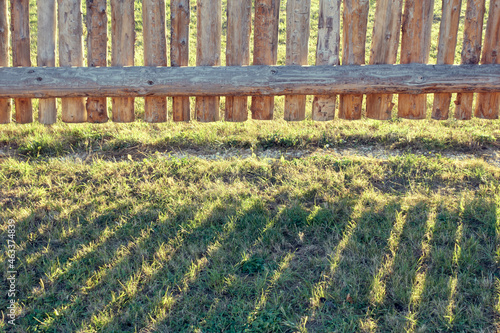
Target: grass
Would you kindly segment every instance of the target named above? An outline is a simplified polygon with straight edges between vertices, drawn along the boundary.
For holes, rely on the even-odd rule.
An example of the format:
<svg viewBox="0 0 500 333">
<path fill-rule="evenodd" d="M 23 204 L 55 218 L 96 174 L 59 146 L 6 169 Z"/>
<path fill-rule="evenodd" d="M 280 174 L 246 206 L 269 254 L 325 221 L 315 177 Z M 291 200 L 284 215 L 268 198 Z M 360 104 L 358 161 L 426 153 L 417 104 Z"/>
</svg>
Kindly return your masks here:
<svg viewBox="0 0 500 333">
<path fill-rule="evenodd" d="M 459 160 L 442 157 L 439 152 L 462 153 L 498 152 L 500 121 L 410 121 L 394 118 L 389 121 L 348 121 L 288 123 L 278 119 L 272 122 L 147 124 L 140 120 L 131 124 L 56 124 L 52 126 L 8 124 L 0 127 L 0 209 L 3 272 L 7 271 L 7 220 L 16 220 L 17 317 L 15 330 L 7 322 L 8 296 L 0 297 L 0 332 L 332 332 L 494 332 L 500 330 L 500 169 L 478 159 Z M 198 151 L 238 149 L 287 151 L 359 147 L 395 149 L 403 153 L 385 160 L 360 157 L 309 156 L 295 159 L 235 158 L 214 161 L 171 157 L 164 153 L 187 149 Z M 318 1 L 312 0 L 310 65 L 314 63 L 314 54 Z M 137 65 L 142 64 L 140 2 L 136 1 Z M 280 61 L 284 62 L 285 3 L 280 20 Z M 435 17 L 431 58 L 435 59 L 439 18 Z M 283 98 L 277 97 L 277 119 L 283 116 Z M 31 1 L 31 24 L 36 32 L 35 1 Z M 372 7 L 367 45 L 369 49 L 375 1 L 370 1 Z M 5 273 L 0 292 L 6 296 L 8 288 Z M 142 115 L 142 99 L 136 99 L 138 117 Z M 36 38 L 32 35 L 32 55 L 36 55 Z M 424 151 L 435 151 L 434 158 L 420 155 Z M 196 24 L 195 6 L 192 6 L 192 27 Z M 195 32 L 192 28 L 191 49 L 195 49 Z M 441 4 L 436 2 L 437 15 Z"/>
</svg>

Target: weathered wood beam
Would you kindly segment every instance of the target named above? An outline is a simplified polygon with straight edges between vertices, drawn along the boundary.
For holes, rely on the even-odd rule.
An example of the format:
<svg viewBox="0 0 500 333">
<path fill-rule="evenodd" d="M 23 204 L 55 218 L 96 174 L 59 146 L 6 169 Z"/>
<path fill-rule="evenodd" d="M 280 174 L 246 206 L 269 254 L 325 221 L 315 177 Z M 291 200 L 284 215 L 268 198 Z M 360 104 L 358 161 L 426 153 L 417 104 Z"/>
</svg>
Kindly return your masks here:
<svg viewBox="0 0 500 333">
<path fill-rule="evenodd" d="M 16 68 L 8 67 L 0 68 L 0 98 L 10 98 L 99 97 L 190 96 L 242 96 L 309 95 L 401 93 L 410 94 L 464 92 L 500 92 L 500 65 L 435 65 L 411 64 L 405 65 L 331 66 L 267 66 L 187 67 L 117 67 L 95 68 Z"/>
<path fill-rule="evenodd" d="M 8 0 L 0 0 L 0 67 L 9 67 L 9 35 L 8 12 L 8 5 L 7 7 Z M 10 99 L 0 99 L 0 124 L 11 123 L 11 103 Z"/>
</svg>

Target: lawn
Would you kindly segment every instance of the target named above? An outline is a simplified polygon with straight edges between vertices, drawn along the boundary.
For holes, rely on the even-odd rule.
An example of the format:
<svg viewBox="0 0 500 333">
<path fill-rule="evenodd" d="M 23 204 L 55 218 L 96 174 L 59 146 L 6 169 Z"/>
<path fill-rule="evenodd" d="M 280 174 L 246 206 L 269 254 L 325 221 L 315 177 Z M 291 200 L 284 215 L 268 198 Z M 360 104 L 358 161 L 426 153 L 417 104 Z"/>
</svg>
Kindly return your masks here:
<svg viewBox="0 0 500 333">
<path fill-rule="evenodd" d="M 0 331 L 19 332 L 259 332 L 493 332 L 500 331 L 500 168 L 482 157 L 485 153 L 499 161 L 500 121 L 409 121 L 394 118 L 384 122 L 374 120 L 288 123 L 283 121 L 283 98 L 276 98 L 276 121 L 234 124 L 225 122 L 147 124 L 140 120 L 131 124 L 56 124 L 47 128 L 37 123 L 25 125 L 8 124 L 0 127 L 0 208 L 3 281 L 0 285 Z M 17 244 L 15 261 L 17 297 L 15 328 L 8 324 L 8 245 L 11 234 Z M 396 153 L 388 157 L 340 156 L 334 152 L 347 149 L 382 150 Z M 250 157 L 223 157 L 207 161 L 204 154 L 229 151 L 250 152 Z M 140 2 L 137 2 L 137 64 L 141 64 Z M 283 4 L 280 31 L 280 59 L 284 59 L 285 8 Z M 311 22 L 314 37 L 319 0 L 313 0 Z M 136 98 L 137 116 L 143 117 L 143 100 Z M 8 232 L 8 219 L 15 220 L 15 235 Z M 265 158 L 265 151 L 278 151 L 278 158 Z M 36 11 L 32 8 L 32 26 L 36 29 Z M 314 41 L 312 37 L 310 65 L 314 60 Z M 191 43 L 193 60 L 195 45 L 194 34 Z M 432 33 L 437 36 L 438 16 Z M 309 152 L 298 159 L 294 153 Z M 437 14 L 442 3 L 436 0 Z"/>
</svg>

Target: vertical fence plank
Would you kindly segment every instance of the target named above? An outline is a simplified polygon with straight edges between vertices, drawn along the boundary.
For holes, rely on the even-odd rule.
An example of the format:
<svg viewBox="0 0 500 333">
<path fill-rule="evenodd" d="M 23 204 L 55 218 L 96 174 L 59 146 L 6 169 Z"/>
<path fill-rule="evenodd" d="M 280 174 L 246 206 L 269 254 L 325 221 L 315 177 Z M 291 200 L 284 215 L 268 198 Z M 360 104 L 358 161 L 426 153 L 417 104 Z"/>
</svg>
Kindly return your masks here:
<svg viewBox="0 0 500 333">
<path fill-rule="evenodd" d="M 453 64 L 456 50 L 458 30 L 461 10 L 461 0 L 443 0 L 442 7 L 442 14 L 438 47 L 437 64 Z M 435 94 L 432 114 L 432 118 L 438 120 L 443 120 L 448 119 L 449 110 L 452 94 L 450 93 L 438 93 L 440 94 Z"/>
<path fill-rule="evenodd" d="M 8 13 L 7 0 L 0 0 L 0 67 L 9 67 L 9 36 Z M 11 108 L 10 99 L 0 99 L 0 124 L 10 123 L 11 119 Z"/>
<path fill-rule="evenodd" d="M 429 57 L 431 41 L 431 33 L 433 17 L 434 0 L 406 0 L 402 28 L 401 64 L 420 63 L 427 63 Z M 423 94 L 417 95 L 399 94 L 398 113 L 399 117 L 411 119 L 426 119 L 427 94 Z"/>
<path fill-rule="evenodd" d="M 287 0 L 287 31 L 286 54 L 286 65 L 307 65 L 308 55 L 308 48 L 310 32 L 310 14 L 311 0 Z M 289 95 L 285 97 L 285 106 L 284 113 L 285 120 L 292 121 L 300 121 L 305 119 L 306 95 L 299 95 L 295 96 Z"/>
<path fill-rule="evenodd" d="M 171 0 L 171 67 L 189 66 L 189 48 L 190 14 L 190 0 Z M 172 97 L 173 119 L 175 121 L 190 121 L 190 101 L 189 97 Z"/>
<path fill-rule="evenodd" d="M 166 37 L 165 14 L 165 4 L 164 0 L 143 0 L 143 16 L 144 52 L 145 66 L 167 66 L 167 52 Z M 165 122 L 167 119 L 167 102 L 165 97 L 145 97 L 145 121 L 154 123 Z"/>
<path fill-rule="evenodd" d="M 483 52 L 481 60 L 481 64 L 500 64 L 500 1 L 496 0 L 492 0 L 490 3 L 489 13 L 483 48 Z M 480 93 L 478 96 L 477 104 L 474 116 L 487 119 L 498 119 L 500 102 L 500 93 Z"/>
<path fill-rule="evenodd" d="M 340 46 L 340 8 L 341 0 L 320 0 L 318 30 L 318 37 L 316 53 L 316 65 L 340 65 L 340 60 L 339 54 Z M 326 121 L 333 120 L 335 116 L 336 100 L 336 95 L 328 96 L 315 96 L 313 100 L 312 115 L 312 119 L 318 121 Z"/>
<path fill-rule="evenodd" d="M 135 26 L 134 15 L 134 1 L 128 0 L 111 0 L 112 32 L 112 66 L 134 66 L 134 61 Z M 134 98 L 112 98 L 112 118 L 114 122 L 132 122 L 135 120 L 134 105 Z M 126 82 L 126 77 L 123 81 Z"/>
<path fill-rule="evenodd" d="M 279 24 L 280 0 L 255 0 L 254 44 L 253 65 L 276 65 L 277 61 L 278 46 Z M 253 119 L 264 120 L 272 120 L 274 112 L 274 96 L 254 96 L 252 99 L 251 110 Z"/>
<path fill-rule="evenodd" d="M 59 62 L 61 67 L 69 67 L 74 66 L 83 67 L 83 28 L 81 6 L 81 0 L 58 0 L 59 13 L 58 17 L 59 35 Z M 62 121 L 69 123 L 78 123 L 87 121 L 87 116 L 84 98 L 61 98 L 62 110 Z"/>
<path fill-rule="evenodd" d="M 227 2 L 227 37 L 226 60 L 227 66 L 234 66 L 249 65 L 250 57 L 251 14 L 252 4 L 252 0 L 232 0 Z M 226 97 L 225 120 L 236 122 L 246 121 L 248 117 L 248 97 L 230 97 Z"/>
<path fill-rule="evenodd" d="M 30 41 L 29 18 L 29 0 L 11 0 L 11 17 L 13 66 L 14 67 L 31 67 L 30 52 Z M 33 121 L 32 100 L 27 98 L 18 98 L 14 100 L 16 115 L 16 121 L 19 123 L 29 123 Z"/>
<path fill-rule="evenodd" d="M 483 23 L 485 11 L 485 0 L 468 0 L 467 5 L 464 28 L 463 47 L 461 57 L 461 64 L 472 64 L 476 65 L 480 62 L 482 37 Z M 457 96 L 455 112 L 455 118 L 459 120 L 469 120 L 472 116 L 472 112 L 474 93 L 458 93 Z"/>
<path fill-rule="evenodd" d="M 107 0 L 86 0 L 87 10 L 86 20 L 87 32 L 88 67 L 107 67 L 107 54 L 108 33 L 107 24 Z M 104 123 L 108 121 L 107 102 L 107 98 L 96 98 L 88 97 L 86 105 L 88 122 L 97 123 Z"/>
<path fill-rule="evenodd" d="M 55 67 L 56 28 L 56 0 L 37 0 L 38 24 L 37 55 L 37 65 L 41 67 L 45 66 L 50 67 Z M 39 99 L 39 122 L 43 124 L 54 124 L 57 119 L 56 99 L 53 98 L 49 99 Z"/>
<path fill-rule="evenodd" d="M 367 28 L 369 7 L 369 0 L 344 0 L 343 27 L 343 54 L 342 65 L 361 65 L 365 63 L 365 49 Z M 355 120 L 356 119 L 361 119 L 363 95 L 356 94 L 356 95 L 340 95 L 339 117 L 343 119 Z"/>
<path fill-rule="evenodd" d="M 378 0 L 376 6 L 375 20 L 374 24 L 370 58 L 369 65 L 384 64 L 395 64 L 397 60 L 397 53 L 399 45 L 403 0 Z M 390 119 L 394 107 L 393 98 L 393 94 L 369 94 L 366 99 L 367 117 L 372 119 L 385 120 Z"/>
</svg>

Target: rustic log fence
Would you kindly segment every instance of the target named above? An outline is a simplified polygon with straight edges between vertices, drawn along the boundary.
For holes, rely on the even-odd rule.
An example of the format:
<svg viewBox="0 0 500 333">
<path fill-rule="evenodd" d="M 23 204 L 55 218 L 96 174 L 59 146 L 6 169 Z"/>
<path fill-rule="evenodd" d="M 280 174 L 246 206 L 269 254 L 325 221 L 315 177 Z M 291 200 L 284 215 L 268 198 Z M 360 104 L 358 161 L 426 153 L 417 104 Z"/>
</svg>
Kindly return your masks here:
<svg viewBox="0 0 500 333">
<path fill-rule="evenodd" d="M 226 97 L 223 118 L 227 121 L 247 121 L 250 108 L 253 119 L 270 120 L 274 118 L 274 96 L 285 95 L 284 118 L 289 121 L 306 120 L 307 105 L 306 95 L 313 95 L 312 119 L 318 121 L 333 120 L 338 107 L 338 118 L 354 120 L 365 117 L 382 120 L 390 119 L 396 104 L 399 118 L 424 119 L 429 114 L 436 120 L 448 119 L 453 103 L 455 119 L 465 120 L 474 117 L 498 119 L 500 96 L 500 0 L 377 0 L 374 18 L 368 65 L 365 66 L 370 0 L 320 0 L 318 20 L 311 22 L 311 4 L 318 0 L 228 0 L 227 6 L 218 0 L 142 0 L 144 67 L 134 67 L 136 29 L 134 20 L 135 0 L 85 0 L 37 0 L 38 29 L 37 38 L 37 67 L 31 67 L 29 0 L 10 0 L 10 12 L 7 0 L 0 0 L 0 123 L 9 123 L 14 109 L 16 123 L 33 122 L 33 105 L 38 105 L 38 120 L 44 124 L 54 124 L 57 118 L 56 98 L 61 98 L 61 120 L 70 123 L 88 122 L 101 123 L 108 121 L 107 98 L 112 98 L 111 113 L 113 122 L 130 122 L 135 120 L 134 98 L 145 98 L 144 121 L 154 123 L 167 121 L 167 97 L 172 97 L 172 117 L 174 121 L 218 121 L 221 114 L 220 97 Z M 442 1 L 436 65 L 428 65 L 435 1 Z M 276 66 L 278 57 L 280 10 L 286 4 L 286 66 Z M 196 67 L 188 67 L 191 12 L 196 9 Z M 315 64 L 308 63 L 311 24 L 318 26 Z M 454 65 L 456 49 L 461 39 L 463 46 L 460 63 Z M 462 7 L 466 8 L 462 39 L 459 33 Z M 108 68 L 108 39 L 111 39 L 111 60 Z M 223 31 L 226 32 L 226 50 L 221 50 Z M 196 97 L 193 118 L 189 97 Z M 434 94 L 432 107 L 428 108 L 428 94 Z M 87 67 L 84 67 L 84 38 L 86 42 Z M 86 6 L 84 36 L 82 6 Z M 111 33 L 108 35 L 108 13 L 111 18 Z M 225 51 L 225 66 L 221 66 L 221 57 Z M 485 28 L 483 22 L 486 11 L 488 15 Z M 226 19 L 226 30 L 221 26 Z"/>
</svg>

